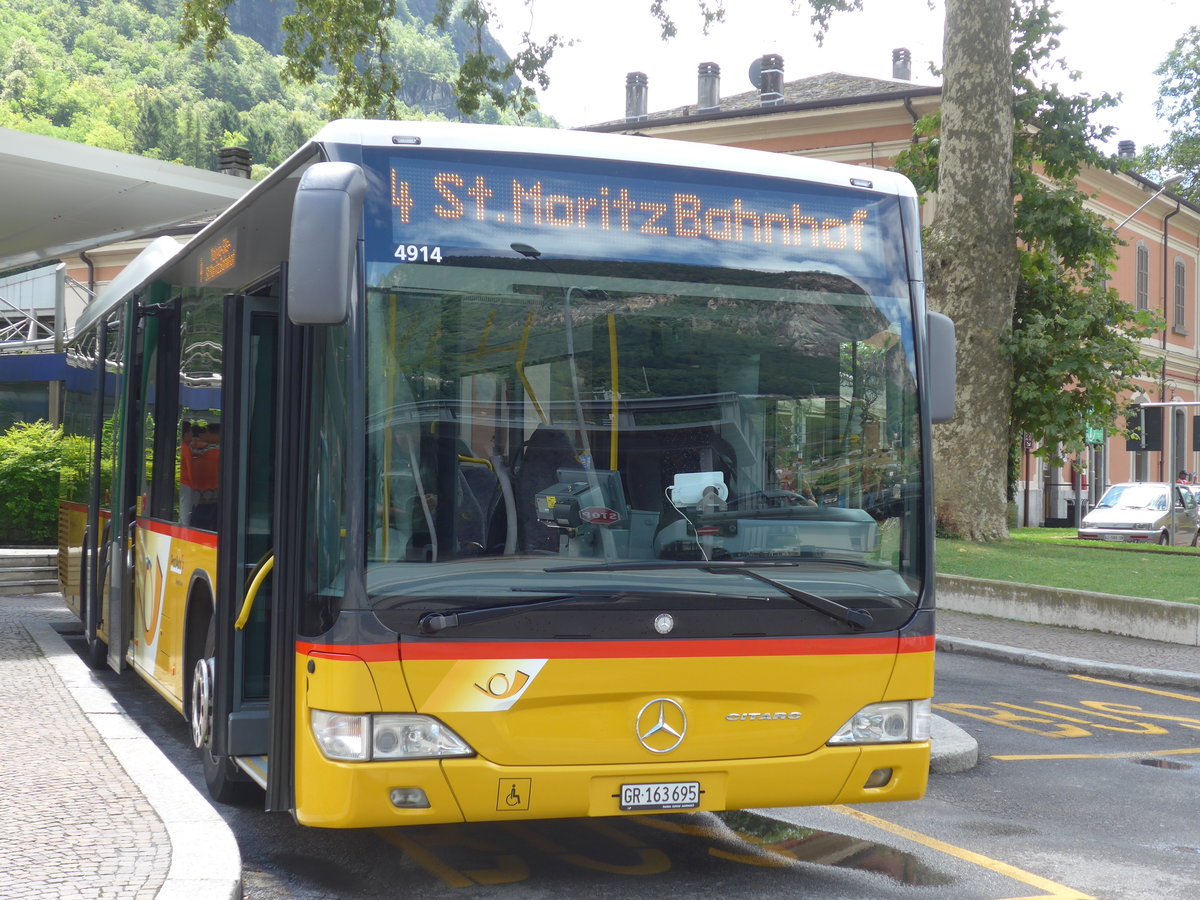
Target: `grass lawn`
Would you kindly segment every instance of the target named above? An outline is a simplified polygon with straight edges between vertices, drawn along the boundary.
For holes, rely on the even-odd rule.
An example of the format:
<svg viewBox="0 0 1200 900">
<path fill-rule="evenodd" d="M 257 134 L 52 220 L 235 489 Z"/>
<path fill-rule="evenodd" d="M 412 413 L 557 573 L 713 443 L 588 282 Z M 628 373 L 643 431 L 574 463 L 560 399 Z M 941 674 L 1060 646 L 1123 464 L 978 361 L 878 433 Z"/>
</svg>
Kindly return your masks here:
<svg viewBox="0 0 1200 900">
<path fill-rule="evenodd" d="M 1079 541 L 1073 529 L 1024 528 L 1012 530 L 1008 541 L 984 544 L 939 538 L 936 547 L 936 568 L 939 573 L 1140 597 L 1200 604 L 1200 550 L 1150 545 Z"/>
</svg>

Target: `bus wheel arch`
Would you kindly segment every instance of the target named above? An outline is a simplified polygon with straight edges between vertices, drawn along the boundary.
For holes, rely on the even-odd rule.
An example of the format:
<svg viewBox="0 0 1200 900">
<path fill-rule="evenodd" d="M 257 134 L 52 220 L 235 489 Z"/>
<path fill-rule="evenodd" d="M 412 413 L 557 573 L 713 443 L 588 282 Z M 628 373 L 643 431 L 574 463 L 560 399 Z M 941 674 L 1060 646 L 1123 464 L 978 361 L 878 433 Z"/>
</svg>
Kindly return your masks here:
<svg viewBox="0 0 1200 900">
<path fill-rule="evenodd" d="M 216 636 L 215 605 L 207 582 L 199 579 L 194 584 L 187 611 L 185 645 L 187 682 L 184 687 L 185 712 L 191 729 L 193 743 L 201 758 L 207 788 L 212 799 L 220 803 L 241 803 L 253 798 L 256 787 L 236 766 L 230 757 L 212 752 L 212 726 L 215 706 L 216 678 L 215 642 Z"/>
<path fill-rule="evenodd" d="M 215 607 L 211 590 L 206 580 L 202 578 L 194 578 L 186 606 L 184 637 L 184 674 L 185 682 L 183 686 L 184 715 L 191 721 L 192 714 L 192 702 L 193 682 L 197 661 L 205 655 L 208 632 Z"/>
</svg>

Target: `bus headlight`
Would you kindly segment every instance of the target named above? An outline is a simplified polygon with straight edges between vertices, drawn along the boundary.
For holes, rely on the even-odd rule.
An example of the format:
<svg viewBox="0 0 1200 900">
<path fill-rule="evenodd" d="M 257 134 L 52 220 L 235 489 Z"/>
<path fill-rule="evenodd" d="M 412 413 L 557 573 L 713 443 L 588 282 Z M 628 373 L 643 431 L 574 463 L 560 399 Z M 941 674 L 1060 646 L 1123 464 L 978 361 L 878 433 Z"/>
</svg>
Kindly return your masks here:
<svg viewBox="0 0 1200 900">
<path fill-rule="evenodd" d="M 931 699 L 869 704 L 849 719 L 827 743 L 831 745 L 868 744 L 924 741 L 930 738 Z"/>
<path fill-rule="evenodd" d="M 448 727 L 433 717 L 413 714 L 345 714 L 312 709 L 311 724 L 315 740 L 325 756 L 333 760 L 356 761 L 421 759 L 469 756 L 474 755 L 473 749 Z"/>
</svg>

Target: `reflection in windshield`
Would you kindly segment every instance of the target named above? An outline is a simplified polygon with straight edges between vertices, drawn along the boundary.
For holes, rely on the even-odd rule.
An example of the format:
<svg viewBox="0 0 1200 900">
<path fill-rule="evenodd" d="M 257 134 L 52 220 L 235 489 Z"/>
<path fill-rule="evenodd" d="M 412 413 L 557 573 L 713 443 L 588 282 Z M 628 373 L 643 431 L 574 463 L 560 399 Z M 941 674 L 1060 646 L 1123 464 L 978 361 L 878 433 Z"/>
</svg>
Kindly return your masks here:
<svg viewBox="0 0 1200 900">
<path fill-rule="evenodd" d="M 847 277 L 826 273 L 742 273 L 667 265 L 522 259 L 515 252 L 512 259 L 467 257 L 451 265 L 371 264 L 368 304 L 368 568 L 426 566 L 482 559 L 741 561 L 853 560 L 916 577 L 910 549 L 919 521 L 919 471 L 911 324 L 903 300 L 872 297 Z"/>
<path fill-rule="evenodd" d="M 1098 504 L 1098 508 L 1148 509 L 1167 510 L 1166 489 L 1163 485 L 1135 484 L 1110 487 Z"/>
</svg>

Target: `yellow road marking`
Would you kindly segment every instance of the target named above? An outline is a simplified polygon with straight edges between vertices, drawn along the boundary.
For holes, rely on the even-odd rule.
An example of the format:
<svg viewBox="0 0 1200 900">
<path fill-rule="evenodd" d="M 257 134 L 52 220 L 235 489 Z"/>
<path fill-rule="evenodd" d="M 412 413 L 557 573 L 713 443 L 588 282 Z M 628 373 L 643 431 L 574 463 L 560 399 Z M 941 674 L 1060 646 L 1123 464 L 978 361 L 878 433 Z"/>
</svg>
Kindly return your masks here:
<svg viewBox="0 0 1200 900">
<path fill-rule="evenodd" d="M 1049 711 L 1045 709 L 1028 707 L 1004 702 L 996 702 L 996 706 L 1016 710 L 1022 712 L 1028 712 L 1059 719 L 1085 726 L 1104 730 L 1135 734 L 1168 734 L 1167 729 L 1151 724 L 1134 722 L 1134 720 L 1103 713 L 1098 713 L 1085 709 L 1081 710 L 1062 704 L 1053 703 L 1049 701 L 1035 701 L 1046 706 L 1088 713 L 1101 717 L 1134 724 L 1138 728 L 1122 728 L 1118 726 L 1105 725 L 1095 722 L 1090 719 L 1083 719 Z"/>
<path fill-rule="evenodd" d="M 377 834 L 396 846 L 428 872 L 450 887 L 466 887 L 473 886 L 475 882 L 444 863 L 421 846 L 398 833 L 399 829 L 377 829 Z"/>
<path fill-rule="evenodd" d="M 1048 893 L 1036 897 L 1016 898 L 1011 900 L 1096 900 L 1091 896 L 1007 864 L 939 840 L 846 806 L 831 806 L 830 809 L 903 838 L 974 864 Z"/>
<path fill-rule="evenodd" d="M 1075 674 L 1070 676 L 1078 680 L 1153 694 L 1158 696 L 1200 703 L 1200 697 L 1193 696 L 1141 686 L 1087 676 Z"/>
<path fill-rule="evenodd" d="M 1026 732 L 1053 738 L 1075 738 L 1092 736 L 1090 732 L 1080 727 L 1063 722 L 1054 722 L 1044 715 L 1026 716 L 989 706 L 955 703 L 934 703 L 933 708 L 940 711 L 945 711 Z M 1038 728 L 1017 724 L 1021 722 L 1027 722 L 1049 726 L 1046 728 Z"/>
<path fill-rule="evenodd" d="M 520 857 L 500 852 L 501 848 L 483 839 L 472 836 L 453 826 L 434 826 L 421 833 L 428 847 L 400 833 L 404 827 L 374 829 L 379 836 L 398 847 L 415 862 L 447 886 L 457 888 L 485 885 L 508 884 L 527 880 L 529 873 L 527 865 Z M 460 871 L 439 859 L 429 847 L 455 847 L 473 850 L 492 857 L 496 864 L 491 868 L 477 868 Z"/>
<path fill-rule="evenodd" d="M 1043 760 L 1072 759 L 1118 759 L 1139 758 L 1151 756 L 1159 756 L 1200 754 L 1200 748 L 1181 749 L 1137 752 L 1127 753 L 1070 754 L 993 755 L 993 759 L 1007 761 Z"/>
</svg>

